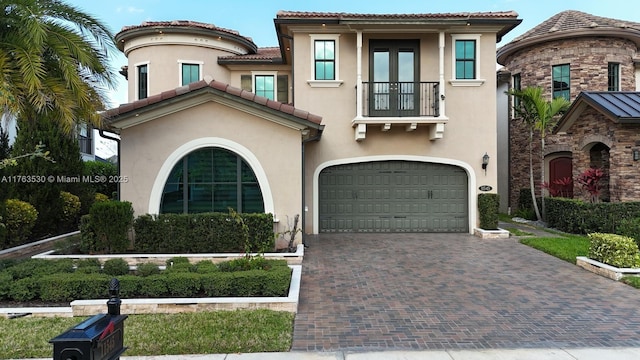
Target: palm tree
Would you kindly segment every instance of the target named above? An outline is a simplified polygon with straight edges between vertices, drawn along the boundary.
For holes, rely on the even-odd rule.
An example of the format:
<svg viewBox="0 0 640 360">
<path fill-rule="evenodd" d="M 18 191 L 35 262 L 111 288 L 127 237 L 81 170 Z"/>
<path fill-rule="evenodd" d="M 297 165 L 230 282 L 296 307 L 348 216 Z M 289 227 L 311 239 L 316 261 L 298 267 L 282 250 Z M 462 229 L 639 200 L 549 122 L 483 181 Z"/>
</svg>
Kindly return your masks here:
<svg viewBox="0 0 640 360">
<path fill-rule="evenodd" d="M 546 134 L 554 127 L 559 119 L 559 115 L 565 112 L 570 106 L 570 102 L 563 97 L 558 97 L 554 98 L 550 101 L 545 100 L 543 96 L 543 89 L 540 87 L 528 87 L 520 90 L 512 89 L 507 93 L 513 95 L 521 101 L 515 102 L 514 109 L 517 118 L 519 118 L 525 123 L 529 130 L 529 150 L 530 182 L 531 194 L 535 212 L 538 220 L 542 220 L 542 216 L 536 201 L 533 168 L 533 137 L 535 132 L 538 132 L 541 142 L 540 154 L 541 164 L 541 179 L 540 184 L 542 185 L 545 179 L 544 162 L 544 151 Z M 542 196 L 542 214 L 544 214 L 544 196 Z"/>
<path fill-rule="evenodd" d="M 116 51 L 112 33 L 101 21 L 60 0 L 0 0 L 0 8 L 3 12 L 0 18 L 0 110 L 10 113 L 22 120 L 36 121 L 39 116 L 46 113 L 58 121 L 66 133 L 71 133 L 79 123 L 85 122 L 99 127 L 100 117 L 97 111 L 104 109 L 106 102 L 106 90 L 114 88 L 115 72 L 108 64 L 108 59 L 112 51 Z"/>
</svg>

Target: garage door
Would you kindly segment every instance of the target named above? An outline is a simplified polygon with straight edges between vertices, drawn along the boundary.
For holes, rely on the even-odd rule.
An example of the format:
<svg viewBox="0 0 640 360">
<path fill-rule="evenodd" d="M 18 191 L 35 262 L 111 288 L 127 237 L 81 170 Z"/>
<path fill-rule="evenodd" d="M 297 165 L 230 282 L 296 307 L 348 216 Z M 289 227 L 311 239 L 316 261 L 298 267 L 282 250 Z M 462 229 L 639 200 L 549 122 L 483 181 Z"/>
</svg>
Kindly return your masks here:
<svg viewBox="0 0 640 360">
<path fill-rule="evenodd" d="M 328 167 L 321 172 L 319 179 L 319 232 L 468 232 L 468 202 L 467 173 L 461 168 L 449 165 L 404 161 L 383 161 L 351 164 Z"/>
</svg>

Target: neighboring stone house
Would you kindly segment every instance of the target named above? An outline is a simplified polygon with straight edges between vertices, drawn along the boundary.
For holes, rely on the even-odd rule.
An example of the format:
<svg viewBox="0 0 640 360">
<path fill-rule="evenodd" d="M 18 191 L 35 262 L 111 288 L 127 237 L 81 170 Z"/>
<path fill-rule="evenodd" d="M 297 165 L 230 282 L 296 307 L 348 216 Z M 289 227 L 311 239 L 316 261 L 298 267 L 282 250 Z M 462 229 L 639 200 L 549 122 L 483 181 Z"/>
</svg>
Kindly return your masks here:
<svg viewBox="0 0 640 360">
<path fill-rule="evenodd" d="M 581 174 L 590 167 L 602 168 L 606 175 L 600 201 L 619 201 L 640 200 L 640 193 L 635 176 L 640 166 L 636 155 L 640 145 L 640 120 L 637 116 L 639 108 L 637 89 L 640 36 L 640 23 L 601 17 L 570 10 L 555 15 L 499 49 L 497 55 L 498 63 L 504 66 L 501 73 L 509 72 L 511 76 L 511 88 L 542 87 L 548 98 L 562 96 L 573 102 L 569 112 L 562 118 L 553 133 L 546 138 L 544 157 L 546 180 L 549 184 L 567 177 L 574 179 L 573 185 L 563 191 L 566 195 L 587 199 L 587 195 L 575 180 Z M 500 151 L 509 154 L 508 189 L 501 189 L 501 193 L 509 198 L 508 207 L 517 209 L 519 193 L 524 189 L 529 189 L 529 133 L 517 119 L 501 123 L 509 125 L 509 145 Z M 540 140 L 537 135 L 534 140 L 534 170 L 536 184 L 540 184 Z"/>
<path fill-rule="evenodd" d="M 122 184 L 122 199 L 132 201 L 136 213 L 225 211 L 228 206 L 242 212 L 271 212 L 277 220 L 276 231 L 286 230 L 286 220 L 300 214 L 304 233 L 341 232 L 472 232 L 478 225 L 477 196 L 483 191 L 497 191 L 497 168 L 494 161 L 497 151 L 495 55 L 497 41 L 521 22 L 514 12 L 423 14 L 359 14 L 279 11 L 274 21 L 279 47 L 259 49 L 250 38 L 214 25 L 187 21 L 151 22 L 124 28 L 115 38 L 128 59 L 129 103 L 106 112 L 108 128 L 121 136 L 121 171 L 130 181 Z M 484 154 L 489 162 L 483 165 Z"/>
</svg>

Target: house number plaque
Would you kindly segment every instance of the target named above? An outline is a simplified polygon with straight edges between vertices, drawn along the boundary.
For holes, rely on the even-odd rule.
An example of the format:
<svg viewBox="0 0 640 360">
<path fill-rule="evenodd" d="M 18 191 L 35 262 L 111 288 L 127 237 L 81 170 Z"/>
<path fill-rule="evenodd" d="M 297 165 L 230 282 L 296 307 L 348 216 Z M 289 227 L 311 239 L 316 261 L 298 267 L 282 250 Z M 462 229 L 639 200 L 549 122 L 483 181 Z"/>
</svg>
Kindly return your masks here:
<svg viewBox="0 0 640 360">
<path fill-rule="evenodd" d="M 484 192 L 489 191 L 493 190 L 492 189 L 492 187 L 488 185 L 483 185 L 479 187 L 479 190 Z"/>
</svg>

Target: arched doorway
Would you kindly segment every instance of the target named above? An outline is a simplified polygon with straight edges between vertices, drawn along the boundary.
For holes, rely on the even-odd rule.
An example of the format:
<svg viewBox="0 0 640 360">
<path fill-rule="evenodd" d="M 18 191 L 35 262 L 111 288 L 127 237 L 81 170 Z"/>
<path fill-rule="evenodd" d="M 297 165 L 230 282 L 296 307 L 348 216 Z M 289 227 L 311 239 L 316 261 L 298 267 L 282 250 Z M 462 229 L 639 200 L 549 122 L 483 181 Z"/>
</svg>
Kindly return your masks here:
<svg viewBox="0 0 640 360">
<path fill-rule="evenodd" d="M 251 213 L 264 213 L 264 202 L 260 186 L 252 169 L 240 156 L 228 150 L 215 147 L 208 147 L 196 150 L 188 154 L 179 160 L 171 170 L 163 189 L 160 205 L 160 213 L 183 213 L 226 212 L 231 207 L 238 212 Z"/>
<path fill-rule="evenodd" d="M 572 159 L 570 155 L 562 154 L 562 155 L 554 157 L 549 160 L 549 186 L 548 190 L 550 195 L 560 197 L 573 198 L 573 170 Z"/>
</svg>

